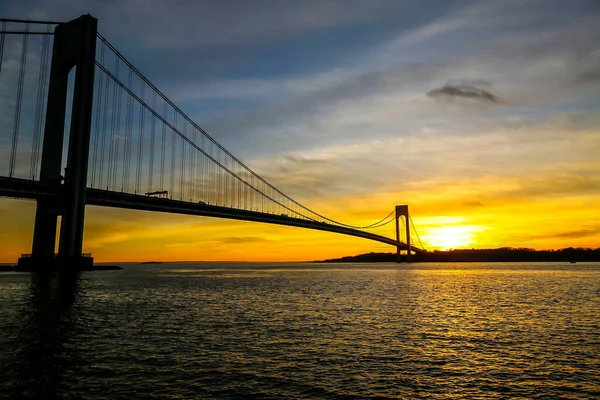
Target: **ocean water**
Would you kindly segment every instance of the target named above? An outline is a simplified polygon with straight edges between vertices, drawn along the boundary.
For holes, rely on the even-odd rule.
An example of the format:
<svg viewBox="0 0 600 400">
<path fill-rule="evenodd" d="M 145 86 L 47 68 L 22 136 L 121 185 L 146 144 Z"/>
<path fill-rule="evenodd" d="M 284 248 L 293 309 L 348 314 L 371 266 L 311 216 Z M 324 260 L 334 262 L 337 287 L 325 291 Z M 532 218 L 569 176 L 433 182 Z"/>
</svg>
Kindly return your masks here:
<svg viewBox="0 0 600 400">
<path fill-rule="evenodd" d="M 59 287 L 57 282 L 37 282 L 25 273 L 0 273 L 0 398 L 84 399 L 405 399 L 491 399 L 600 399 L 600 263 L 460 264 L 198 264 L 124 265 L 125 271 L 84 272 L 74 286 Z"/>
</svg>

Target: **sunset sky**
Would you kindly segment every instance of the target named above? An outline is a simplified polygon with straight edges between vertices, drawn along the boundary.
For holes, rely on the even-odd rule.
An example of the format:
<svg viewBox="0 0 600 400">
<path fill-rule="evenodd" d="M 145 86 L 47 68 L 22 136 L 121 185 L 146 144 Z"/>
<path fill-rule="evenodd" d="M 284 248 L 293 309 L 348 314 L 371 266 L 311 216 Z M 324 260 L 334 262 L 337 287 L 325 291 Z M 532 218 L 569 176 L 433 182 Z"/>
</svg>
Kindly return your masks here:
<svg viewBox="0 0 600 400">
<path fill-rule="evenodd" d="M 513 246 L 541 249 L 569 247 L 600 247 L 600 2 L 594 0 L 402 1 L 398 0 L 206 1 L 110 0 L 28 0 L 0 3 L 0 16 L 66 21 L 88 13 L 99 19 L 99 31 L 160 89 L 222 145 L 282 191 L 320 213 L 350 224 L 365 224 L 385 217 L 396 204 L 407 204 L 424 246 L 429 249 Z M 390 246 L 337 234 L 264 224 L 93 207 L 87 207 L 84 251 L 93 253 L 96 261 L 197 260 L 297 261 L 336 257 L 372 251 L 394 251 Z M 31 201 L 0 199 L 0 262 L 15 262 L 20 253 L 30 252 L 35 206 Z M 393 236 L 392 223 L 378 233 Z"/>
</svg>

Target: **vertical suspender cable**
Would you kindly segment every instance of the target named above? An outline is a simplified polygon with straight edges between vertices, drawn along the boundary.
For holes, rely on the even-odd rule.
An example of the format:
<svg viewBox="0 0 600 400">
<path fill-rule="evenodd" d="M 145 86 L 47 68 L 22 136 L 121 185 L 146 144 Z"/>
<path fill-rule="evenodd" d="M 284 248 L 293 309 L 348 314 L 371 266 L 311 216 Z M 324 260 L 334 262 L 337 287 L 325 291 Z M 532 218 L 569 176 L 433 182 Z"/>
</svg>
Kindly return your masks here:
<svg viewBox="0 0 600 400">
<path fill-rule="evenodd" d="M 221 190 L 223 194 L 223 198 L 222 201 L 224 206 L 227 206 L 228 201 L 227 180 L 227 175 L 224 169 L 220 167 L 221 177 Z M 225 154 L 220 152 L 222 155 L 221 161 L 222 165 L 226 165 L 227 159 L 225 158 Z"/>
<path fill-rule="evenodd" d="M 95 125 L 94 140 L 92 148 L 92 156 L 91 187 L 94 188 L 96 183 L 98 156 L 98 144 L 100 135 L 101 121 L 101 109 L 103 94 L 104 74 L 98 72 L 94 75 L 98 78 L 98 88 L 96 108 L 95 119 Z M 102 42 L 100 53 L 100 63 L 103 64 L 104 58 L 104 50 L 105 46 Z"/>
<path fill-rule="evenodd" d="M 225 169 L 221 168 L 221 179 L 222 189 L 221 189 L 224 195 L 223 201 L 223 205 L 227 207 L 228 201 L 227 178 L 227 173 Z M 222 164 L 225 165 L 227 161 L 225 153 L 222 153 Z"/>
<path fill-rule="evenodd" d="M 243 209 L 246 210 L 248 209 L 247 198 L 247 192 L 248 192 L 244 187 L 243 192 Z M 244 180 L 248 179 L 247 178 L 247 176 L 244 176 Z M 243 175 L 248 175 L 244 173 L 244 171 L 241 172 L 245 174 Z"/>
<path fill-rule="evenodd" d="M 108 154 L 107 175 L 106 186 L 106 190 L 109 190 L 111 188 L 112 180 L 112 169 L 113 153 L 113 149 L 115 130 L 115 110 L 117 90 L 118 90 L 116 82 L 112 81 L 113 92 L 111 97 L 112 101 L 111 106 L 111 122 L 110 127 L 111 131 L 109 137 L 108 145 L 109 149 Z"/>
<path fill-rule="evenodd" d="M 121 113 L 121 109 L 123 92 L 123 88 L 118 88 L 118 95 L 116 99 L 117 100 L 115 108 L 116 110 L 116 120 L 115 124 L 116 128 L 114 140 L 115 140 L 115 146 L 113 168 L 113 181 L 114 187 L 116 190 L 118 180 L 117 175 L 119 159 L 119 153 L 120 143 L 122 138 L 120 134 Z M 117 71 L 118 74 L 118 68 Z"/>
<path fill-rule="evenodd" d="M 221 184 L 221 168 L 217 166 L 217 189 L 218 205 L 221 205 L 223 197 L 222 196 L 223 192 Z M 221 163 L 221 153 L 219 150 L 217 153 L 217 158 L 216 158 L 219 163 Z"/>
<path fill-rule="evenodd" d="M 195 189 L 196 176 L 195 172 L 196 164 L 195 165 L 196 157 L 196 150 L 190 147 L 190 159 L 189 168 L 188 189 L 190 194 L 190 198 L 197 202 L 197 195 Z M 192 125 L 192 140 L 196 145 L 196 129 Z"/>
<path fill-rule="evenodd" d="M 147 187 L 148 193 L 152 191 L 153 166 L 154 160 L 155 129 L 156 125 L 156 117 L 152 115 L 151 118 L 151 134 L 150 145 L 149 166 L 148 189 Z M 156 95 L 155 91 L 152 91 L 152 109 L 156 111 Z"/>
<path fill-rule="evenodd" d="M 6 23 L 4 20 L 1 25 L 2 33 L 0 33 L 0 79 L 2 75 L 1 73 L 2 71 L 3 57 L 4 49 L 5 39 Z M 4 171 L 1 172 L 4 173 Z"/>
<path fill-rule="evenodd" d="M 127 93 L 126 114 L 125 128 L 124 149 L 124 159 L 122 167 L 122 191 L 128 192 L 129 186 L 130 163 L 131 153 L 132 128 L 133 122 L 133 97 Z M 131 90 L 133 73 L 131 69 L 129 69 L 127 89 Z"/>
<path fill-rule="evenodd" d="M 230 203 L 231 208 L 235 207 L 236 200 L 237 196 L 236 187 L 236 180 L 232 174 L 229 174 L 229 184 L 231 196 Z M 234 172 L 235 164 L 232 159 L 229 158 L 230 162 L 230 170 Z"/>
<path fill-rule="evenodd" d="M 219 178 L 219 168 L 217 164 L 211 162 L 212 166 L 212 173 L 214 181 L 213 188 L 214 186 L 214 191 L 215 203 L 216 205 L 220 205 L 220 200 L 219 193 L 220 195 Z M 217 152 L 215 155 L 215 148 L 213 145 L 213 155 L 218 161 L 219 155 Z"/>
<path fill-rule="evenodd" d="M 171 132 L 172 135 L 171 140 L 171 156 L 170 185 L 171 199 L 174 195 L 175 168 L 176 144 L 176 136 L 175 132 Z M 177 130 L 177 114 L 175 110 L 173 110 L 174 114 L 174 126 Z"/>
<path fill-rule="evenodd" d="M 115 156 L 115 149 L 117 138 L 118 131 L 116 127 L 117 115 L 118 110 L 117 107 L 117 97 L 120 93 L 119 92 L 119 88 L 116 81 L 113 80 L 113 94 L 112 98 L 111 119 L 111 133 L 109 137 L 109 150 L 107 172 L 107 185 L 106 183 L 107 190 L 112 189 L 114 190 L 113 182 L 114 180 L 114 167 L 113 167 Z M 118 74 L 119 59 L 116 57 L 115 66 L 115 75 Z"/>
<path fill-rule="evenodd" d="M 132 160 L 132 154 L 134 122 L 134 117 L 135 103 L 133 98 L 130 94 L 128 98 L 131 105 L 129 108 L 129 128 L 127 134 L 127 138 L 126 142 L 127 146 L 127 150 L 126 187 L 126 191 L 130 192 L 129 191 L 130 178 L 132 170 L 131 164 Z M 130 76 L 128 89 L 132 90 L 133 82 L 133 73 L 130 69 L 129 72 Z"/>
<path fill-rule="evenodd" d="M 0 79 L 2 75 L 1 73 L 2 71 L 3 57 L 4 49 L 5 39 L 6 23 L 4 20 L 1 25 L 2 33 L 0 33 Z M 1 172 L 4 173 L 4 171 Z"/>
<path fill-rule="evenodd" d="M 162 136 L 161 159 L 160 183 L 160 189 L 164 191 L 164 173 L 165 153 L 166 131 L 166 126 L 164 122 L 163 123 Z M 163 117 L 166 121 L 167 117 L 167 104 L 165 100 L 164 105 L 164 112 Z"/>
<path fill-rule="evenodd" d="M 226 184 L 227 202 L 227 206 L 232 207 L 233 198 L 232 193 L 233 195 L 231 183 L 232 184 L 231 176 L 230 174 L 226 172 L 225 174 Z M 225 156 L 225 165 L 229 168 L 227 169 L 231 170 L 230 160 L 226 153 Z"/>
<path fill-rule="evenodd" d="M 181 148 L 182 150 L 180 161 L 180 180 L 179 184 L 180 190 L 180 200 L 186 200 L 185 191 L 185 180 L 186 148 L 186 144 L 185 140 L 181 140 L 182 144 Z M 187 138 L 187 122 L 188 121 L 184 120 L 183 133 Z"/>
<path fill-rule="evenodd" d="M 206 160 L 209 158 L 204 154 L 200 154 L 200 174 L 201 178 L 200 183 L 200 196 L 201 200 L 207 202 L 208 194 L 208 182 L 207 165 Z M 205 142 L 203 134 L 200 138 L 201 148 L 206 152 L 208 152 L 207 144 Z"/>
<path fill-rule="evenodd" d="M 48 59 L 50 39 L 50 35 L 44 35 L 42 39 L 42 44 L 39 75 L 35 114 L 32 153 L 29 176 L 34 180 L 37 173 L 39 162 L 42 126 L 44 120 L 45 102 L 46 88 L 48 72 Z M 50 31 L 51 25 L 48 25 L 47 30 Z"/>
<path fill-rule="evenodd" d="M 105 76 L 105 81 L 106 81 L 104 94 L 103 105 L 103 111 L 101 137 L 100 153 L 99 160 L 100 158 L 99 175 L 99 182 L 98 186 L 99 188 L 103 186 L 104 169 L 105 153 L 106 142 L 107 128 L 109 101 L 110 81 L 108 76 Z"/>
<path fill-rule="evenodd" d="M 223 179 L 222 181 L 223 185 L 223 189 L 225 197 L 223 202 L 225 206 L 229 206 L 229 191 L 228 182 L 229 184 L 228 175 L 226 171 L 227 170 L 223 170 Z M 228 168 L 228 162 L 227 155 L 223 153 L 223 165 Z"/>
<path fill-rule="evenodd" d="M 223 205 L 224 199 L 223 193 L 224 193 L 222 182 L 222 168 L 218 165 L 217 165 L 218 187 L 219 205 Z M 221 157 L 222 153 L 219 148 L 218 150 L 217 148 L 217 159 L 220 164 L 222 164 L 222 160 Z"/>
<path fill-rule="evenodd" d="M 237 179 L 235 179 L 233 175 L 230 174 L 230 186 L 232 195 L 231 204 L 232 209 L 236 206 L 237 202 Z M 235 167 L 236 167 L 234 160 L 230 160 L 231 167 L 231 171 L 235 171 Z"/>
<path fill-rule="evenodd" d="M 190 146 L 191 151 L 190 168 L 190 172 L 188 182 L 188 187 L 190 191 L 190 196 L 194 202 L 198 202 L 197 187 L 197 177 L 198 179 L 197 171 L 197 167 L 196 158 L 197 150 Z M 196 128 L 192 126 L 192 140 L 196 145 Z"/>
<path fill-rule="evenodd" d="M 250 200 L 249 198 L 250 204 L 250 210 L 253 210 L 255 202 L 254 203 L 255 193 L 256 193 L 254 190 L 250 192 Z M 255 187 L 254 184 L 255 183 L 254 178 L 253 176 L 250 176 L 250 180 L 252 188 L 253 187 Z"/>
<path fill-rule="evenodd" d="M 5 33 L 4 33 L 6 30 L 6 22 L 3 21 L 1 27 L 2 32 L 0 35 L 0 72 L 1 74 L 2 66 L 3 56 L 5 40 Z"/>
<path fill-rule="evenodd" d="M 27 23 L 25 29 L 25 33 L 23 36 L 22 50 L 21 54 L 19 76 L 18 81 L 17 96 L 14 119 L 13 126 L 13 132 L 10 157 L 9 172 L 9 177 L 13 177 L 15 168 L 19 131 L 21 111 L 23 90 L 25 75 L 28 41 L 29 36 L 27 33 L 29 30 L 29 23 Z"/>
<path fill-rule="evenodd" d="M 136 182 L 136 186 L 135 191 L 136 195 L 140 190 L 141 180 L 142 162 L 143 156 L 144 128 L 145 108 L 140 105 L 139 122 L 139 139 L 137 159 Z M 145 90 L 145 83 L 141 80 L 141 97 L 144 98 Z"/>
<path fill-rule="evenodd" d="M 207 160 L 208 170 L 208 174 L 209 192 L 211 200 L 211 204 L 217 205 L 216 190 L 216 180 L 215 176 L 214 171 L 215 164 Z M 213 155 L 214 147 L 212 141 L 209 143 L 210 153 L 209 153 L 214 159 L 214 153 Z"/>
<path fill-rule="evenodd" d="M 234 180 L 233 182 L 234 200 L 233 207 L 238 208 L 239 208 L 239 200 L 240 196 L 239 189 L 240 188 L 239 184 L 239 180 Z M 237 170 L 237 163 L 233 162 L 232 163 L 233 167 L 236 174 L 240 171 Z"/>
</svg>

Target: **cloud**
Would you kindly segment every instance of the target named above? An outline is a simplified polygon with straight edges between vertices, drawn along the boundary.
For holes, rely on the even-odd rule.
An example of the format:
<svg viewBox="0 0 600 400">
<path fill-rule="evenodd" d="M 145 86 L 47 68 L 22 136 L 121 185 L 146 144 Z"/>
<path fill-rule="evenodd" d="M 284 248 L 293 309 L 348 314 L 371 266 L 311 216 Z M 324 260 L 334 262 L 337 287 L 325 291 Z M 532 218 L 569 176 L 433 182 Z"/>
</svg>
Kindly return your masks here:
<svg viewBox="0 0 600 400">
<path fill-rule="evenodd" d="M 575 59 L 574 63 L 576 68 L 581 72 L 575 77 L 575 82 L 584 84 L 600 82 L 600 48 L 594 50 L 585 52 Z"/>
<path fill-rule="evenodd" d="M 596 70 L 593 70 L 587 71 L 583 73 L 576 78 L 576 81 L 582 83 L 592 83 L 599 82 L 600 80 L 600 69 Z"/>
<path fill-rule="evenodd" d="M 423 39 L 411 39 L 410 63 L 406 57 L 407 46 L 391 51 L 388 45 L 373 48 L 364 54 L 357 54 L 356 64 L 339 66 L 326 72 L 310 73 L 286 81 L 280 76 L 264 79 L 260 85 L 252 86 L 260 107 L 249 110 L 238 109 L 212 120 L 213 112 L 200 115 L 212 132 L 218 133 L 247 151 L 256 149 L 257 138 L 264 138 L 274 152 L 300 146 L 310 147 L 310 143 L 357 139 L 366 129 L 371 136 L 383 135 L 383 131 L 393 131 L 397 137 L 406 133 L 406 126 L 434 122 L 451 129 L 458 125 L 474 125 L 487 108 L 477 106 L 503 104 L 502 112 L 516 114 L 529 107 L 528 119 L 534 120 L 549 107 L 559 108 L 561 104 L 581 100 L 584 86 L 572 83 L 575 71 L 573 55 L 593 43 L 595 29 L 590 28 L 599 20 L 592 18 L 568 19 L 555 27 L 529 26 L 525 17 L 511 19 L 509 24 L 519 29 L 498 32 L 491 37 L 487 31 L 479 35 L 473 34 L 457 43 L 455 30 L 428 35 L 423 47 Z M 429 92 L 430 97 L 452 99 L 464 101 L 439 101 L 436 108 L 429 102 L 416 102 L 414 92 Z M 471 81 L 455 80 L 449 78 L 462 75 L 484 76 L 494 83 L 493 89 L 488 81 L 481 79 Z M 583 79 L 594 79 L 594 64 L 586 61 Z M 478 32 L 485 28 L 479 23 L 472 23 L 471 28 Z M 466 20 L 481 21 L 480 15 L 476 14 Z M 496 15 L 494 10 L 487 10 L 483 16 Z M 312 86 L 310 81 L 319 81 L 319 86 Z M 326 80 L 317 80 L 317 76 L 327 76 Z M 226 87 L 235 87 L 235 83 L 228 82 Z M 410 32 L 399 37 L 411 36 Z M 465 113 L 472 114 L 467 120 Z M 264 89 L 262 96 L 259 87 Z"/>
<path fill-rule="evenodd" d="M 600 226 L 595 226 L 593 227 L 587 227 L 580 229 L 569 231 L 556 232 L 538 235 L 532 235 L 531 238 L 536 239 L 579 239 L 597 235 L 600 234 Z"/>
<path fill-rule="evenodd" d="M 584 229 L 573 231 L 559 233 L 554 235 L 554 237 L 558 238 L 573 239 L 577 239 L 596 235 L 600 233 L 600 228 L 596 228 L 592 229 Z"/>
<path fill-rule="evenodd" d="M 429 96 L 437 99 L 442 98 L 456 98 L 454 97 L 472 99 L 487 103 L 500 103 L 498 97 L 482 87 L 492 86 L 490 83 L 484 80 L 478 79 L 478 80 L 471 82 L 466 81 L 462 83 L 456 84 L 449 83 L 439 88 L 431 90 L 426 94 Z"/>
<path fill-rule="evenodd" d="M 220 243 L 231 244 L 238 244 L 259 243 L 271 243 L 275 242 L 272 240 L 265 239 L 261 237 L 247 236 L 238 236 L 234 237 L 228 237 L 216 239 L 215 241 Z"/>
</svg>

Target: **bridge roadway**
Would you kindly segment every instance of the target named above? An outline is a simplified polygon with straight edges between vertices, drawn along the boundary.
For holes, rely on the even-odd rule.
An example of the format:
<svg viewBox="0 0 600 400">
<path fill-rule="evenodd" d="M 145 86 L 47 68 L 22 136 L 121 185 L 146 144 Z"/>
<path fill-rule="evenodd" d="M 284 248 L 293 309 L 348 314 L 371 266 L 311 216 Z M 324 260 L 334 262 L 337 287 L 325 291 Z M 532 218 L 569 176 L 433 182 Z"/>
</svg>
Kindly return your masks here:
<svg viewBox="0 0 600 400">
<path fill-rule="evenodd" d="M 326 223 L 273 214 L 191 202 L 183 201 L 98 189 L 86 188 L 86 204 L 91 205 L 137 210 L 222 218 L 276 224 L 318 230 L 331 232 L 363 238 L 391 245 L 406 250 L 406 243 L 398 242 L 391 238 L 359 230 Z M 15 178 L 0 177 L 0 197 L 5 197 L 36 200 L 42 198 L 60 197 L 61 188 L 38 181 Z M 418 253 L 423 251 L 419 248 L 411 246 L 412 251 Z"/>
</svg>

